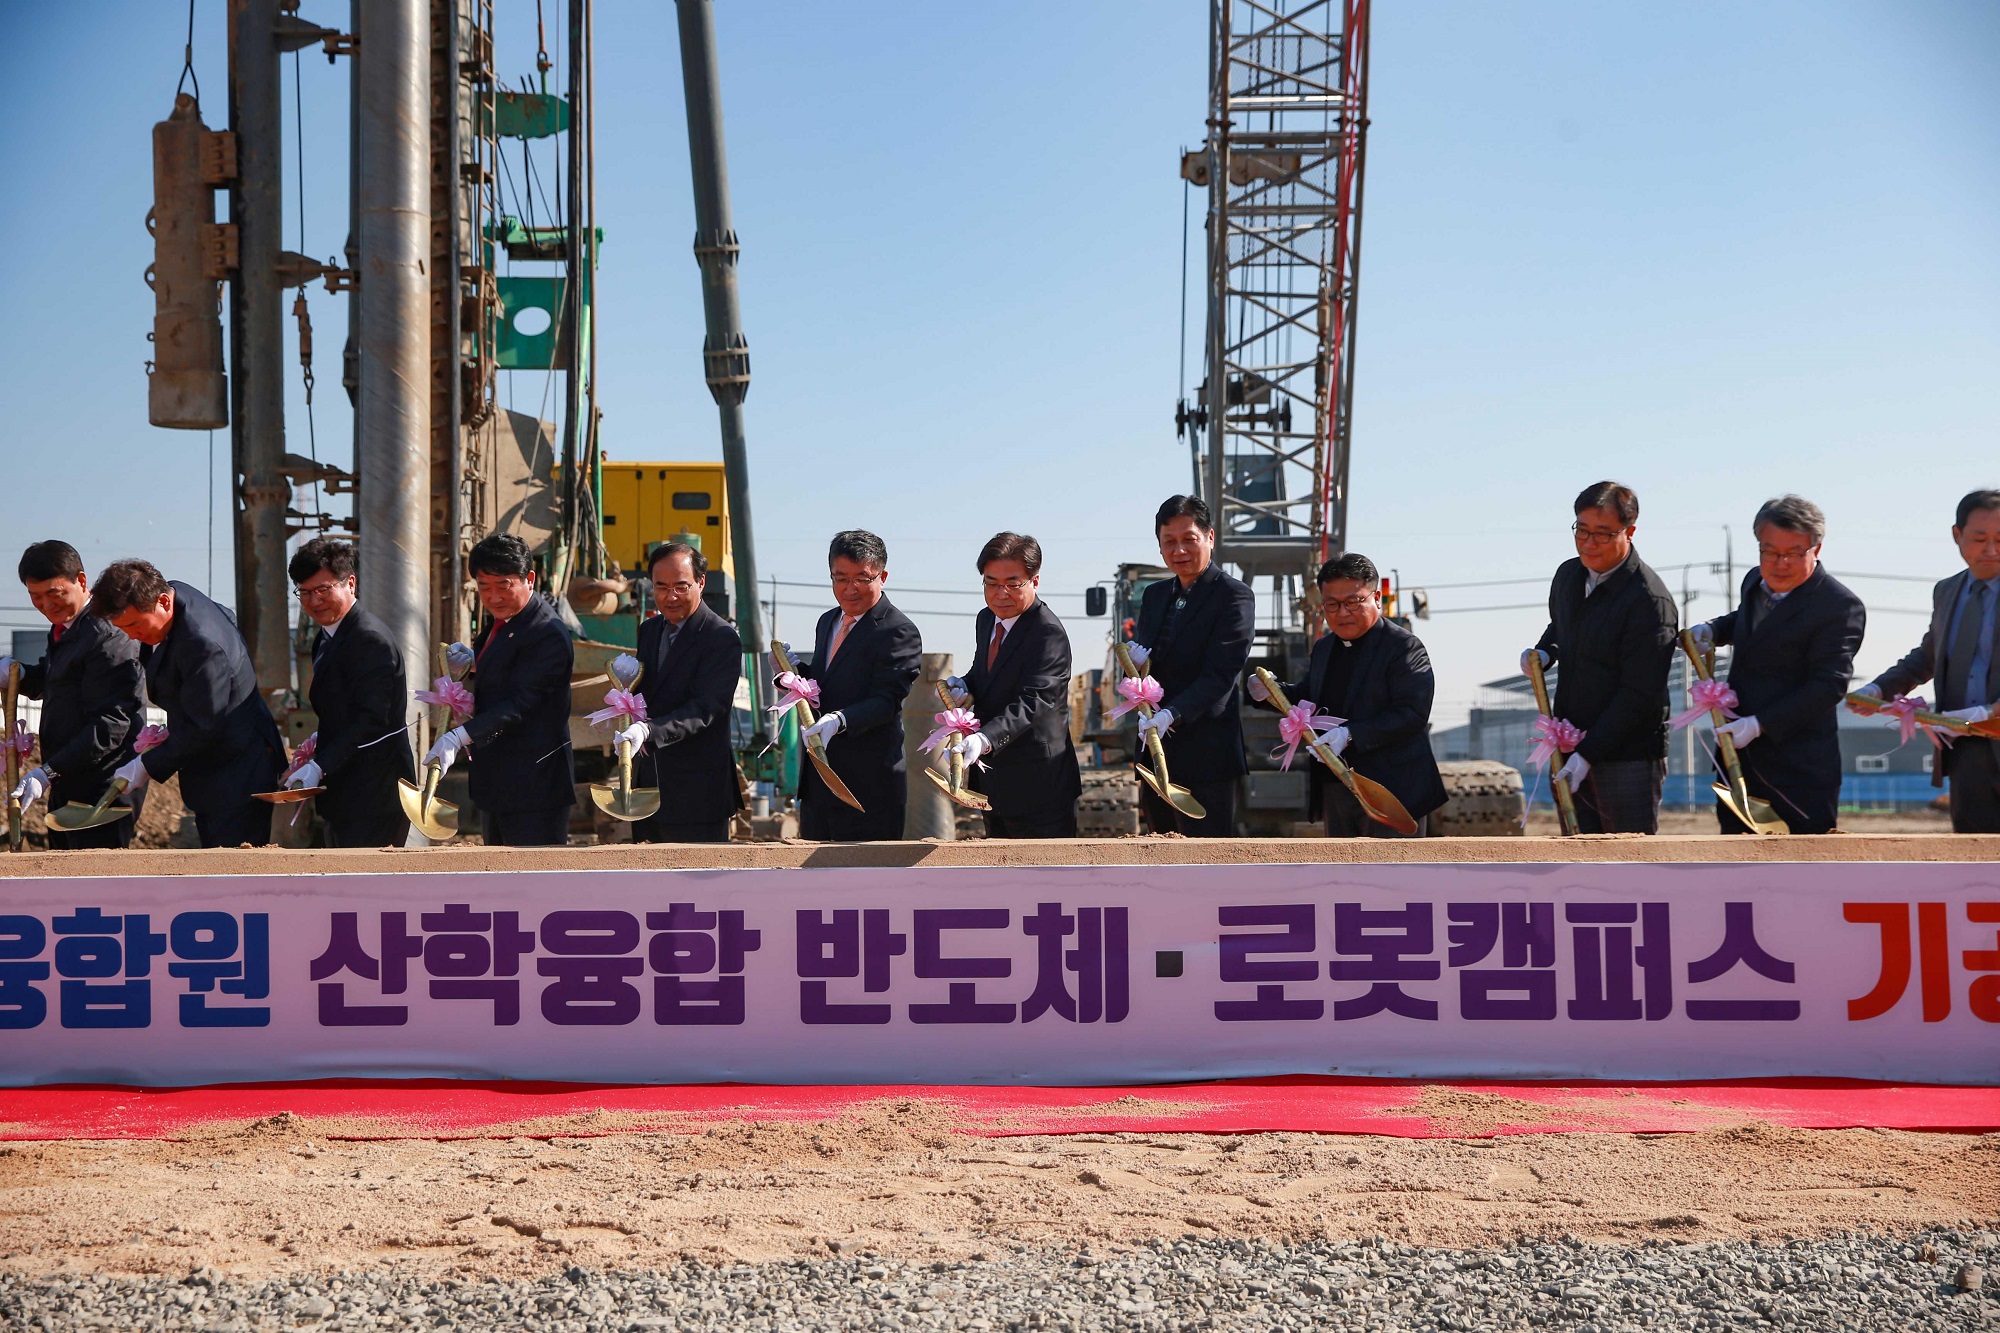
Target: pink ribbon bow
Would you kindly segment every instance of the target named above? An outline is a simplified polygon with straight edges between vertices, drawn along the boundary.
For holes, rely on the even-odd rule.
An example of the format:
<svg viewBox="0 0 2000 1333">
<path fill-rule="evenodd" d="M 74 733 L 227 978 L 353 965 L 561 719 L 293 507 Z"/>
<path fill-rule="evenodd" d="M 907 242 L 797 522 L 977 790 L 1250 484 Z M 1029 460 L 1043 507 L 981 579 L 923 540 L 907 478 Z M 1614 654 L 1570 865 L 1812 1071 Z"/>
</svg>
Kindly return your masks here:
<svg viewBox="0 0 2000 1333">
<path fill-rule="evenodd" d="M 1122 701 L 1113 707 L 1110 716 L 1114 721 L 1145 706 L 1157 709 L 1164 698 L 1164 689 L 1158 680 L 1149 676 L 1123 678 L 1115 688 Z"/>
<path fill-rule="evenodd" d="M 1900 729 L 1900 743 L 1907 744 L 1920 730 L 1928 737 L 1934 746 L 1940 749 L 1952 743 L 1951 736 L 1920 720 L 1916 715 L 1920 711 L 1928 711 L 1928 704 L 1924 698 L 1899 695 L 1882 705 L 1880 711 L 1897 718 Z"/>
<path fill-rule="evenodd" d="M 470 718 L 474 710 L 474 692 L 462 682 L 446 677 L 439 677 L 434 682 L 432 690 L 415 690 L 415 699 L 422 703 L 446 708 L 449 714 L 448 721 L 455 723 Z"/>
<path fill-rule="evenodd" d="M 967 737 L 981 730 L 981 723 L 970 709 L 954 708 L 934 715 L 935 729 L 919 747 L 925 752 L 936 753 L 955 737 Z"/>
<path fill-rule="evenodd" d="M 166 726 L 155 724 L 144 725 L 134 740 L 135 753 L 142 754 L 156 748 L 168 739 L 169 732 Z"/>
<path fill-rule="evenodd" d="M 0 746 L 13 751 L 25 758 L 32 752 L 35 742 L 35 736 L 27 730 L 25 720 L 17 719 L 11 736 L 0 737 Z"/>
<path fill-rule="evenodd" d="M 1677 730 L 1692 724 L 1708 714 L 1712 710 L 1719 710 L 1725 719 L 1736 719 L 1735 709 L 1739 702 L 1738 696 L 1726 682 L 1711 679 L 1695 681 L 1690 692 L 1691 706 L 1685 711 L 1673 717 L 1670 723 L 1671 728 Z"/>
<path fill-rule="evenodd" d="M 1279 719 L 1279 729 L 1283 744 L 1272 752 L 1275 758 L 1281 756 L 1281 769 L 1289 770 L 1300 744 L 1310 744 L 1319 734 L 1344 725 L 1345 719 L 1315 712 L 1317 706 L 1312 702 L 1303 700 L 1295 704 Z"/>
<path fill-rule="evenodd" d="M 780 715 L 802 702 L 818 708 L 821 696 L 820 682 L 802 677 L 792 672 L 783 672 L 776 677 L 776 684 L 784 693 L 768 710 L 775 715 Z"/>
<path fill-rule="evenodd" d="M 1529 764 L 1537 769 L 1544 767 L 1559 753 L 1568 753 L 1576 749 L 1587 733 L 1567 720 L 1538 714 L 1532 732 L 1535 743 L 1529 757 Z"/>
<path fill-rule="evenodd" d="M 648 722 L 647 704 L 643 696 L 613 687 L 604 697 L 606 707 L 586 714 L 586 720 L 593 724 L 599 724 L 620 717 L 639 723 Z"/>
<path fill-rule="evenodd" d="M 317 748 L 317 731 L 304 740 L 295 751 L 289 765 L 282 773 L 279 780 L 281 785 L 292 777 L 300 769 L 315 756 Z"/>
</svg>

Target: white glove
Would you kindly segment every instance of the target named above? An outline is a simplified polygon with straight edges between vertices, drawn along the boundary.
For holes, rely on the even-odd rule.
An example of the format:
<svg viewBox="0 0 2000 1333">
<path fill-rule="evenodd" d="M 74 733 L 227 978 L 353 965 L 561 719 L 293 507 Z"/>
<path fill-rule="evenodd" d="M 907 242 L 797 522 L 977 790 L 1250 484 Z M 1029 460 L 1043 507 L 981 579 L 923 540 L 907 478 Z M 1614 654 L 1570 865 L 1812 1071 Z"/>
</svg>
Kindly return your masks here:
<svg viewBox="0 0 2000 1333">
<path fill-rule="evenodd" d="M 1270 698 L 1269 691 L 1259 675 L 1253 674 L 1248 678 L 1247 691 L 1251 699 L 1257 702 L 1268 702 Z"/>
<path fill-rule="evenodd" d="M 629 748 L 634 754 L 650 737 L 648 724 L 641 722 L 635 722 L 616 734 L 616 743 Z"/>
<path fill-rule="evenodd" d="M 966 737 L 963 743 L 964 764 L 969 768 L 975 765 L 984 754 L 991 752 L 993 746 L 988 737 L 981 733 L 972 733 Z"/>
<path fill-rule="evenodd" d="M 1524 651 L 1520 658 L 1520 671 L 1524 676 L 1529 674 L 1529 663 L 1531 656 L 1539 659 L 1541 667 L 1545 670 L 1552 664 L 1552 659 L 1548 653 L 1537 648 L 1531 648 Z"/>
<path fill-rule="evenodd" d="M 1714 631 L 1711 623 L 1703 622 L 1690 627 L 1689 633 L 1698 651 L 1704 653 L 1712 652 L 1715 646 Z"/>
<path fill-rule="evenodd" d="M 1954 720 L 1969 723 L 1985 722 L 1993 714 L 1993 707 L 1986 704 L 1953 710 L 1945 711 L 1940 715 Z"/>
<path fill-rule="evenodd" d="M 143 764 L 143 758 L 136 756 L 113 773 L 114 779 L 122 778 L 127 782 L 127 792 L 135 792 L 143 788 L 149 780 L 149 775 Z"/>
<path fill-rule="evenodd" d="M 1761 734 L 1761 725 L 1754 715 L 1739 718 L 1725 722 L 1715 729 L 1718 733 L 1729 736 L 1737 750 L 1741 750 L 1757 739 Z"/>
<path fill-rule="evenodd" d="M 12 799 L 25 809 L 44 797 L 50 786 L 50 779 L 44 767 L 37 766 L 27 771 L 12 792 Z M 0 677 L 4 676 L 6 659 L 0 659 Z"/>
<path fill-rule="evenodd" d="M 1135 642 L 1127 645 L 1130 658 L 1135 669 L 1145 666 L 1150 657 L 1150 650 L 1144 646 Z"/>
<path fill-rule="evenodd" d="M 824 746 L 844 728 L 844 719 L 841 713 L 837 711 L 828 714 L 801 732 L 802 743 L 809 743 L 816 738 Z"/>
<path fill-rule="evenodd" d="M 1351 732 L 1346 726 L 1335 726 L 1321 733 L 1320 739 L 1336 757 L 1340 756 L 1351 742 Z"/>
<path fill-rule="evenodd" d="M 1876 684 L 1870 683 L 1852 693 L 1877 701 L 1883 700 L 1882 690 Z M 1878 710 L 1851 703 L 1848 706 L 1850 710 L 1865 716 Z"/>
<path fill-rule="evenodd" d="M 454 676 L 461 674 L 472 666 L 476 659 L 476 654 L 470 646 L 462 642 L 454 642 L 446 648 L 446 660 L 448 672 Z"/>
<path fill-rule="evenodd" d="M 463 750 L 469 746 L 469 736 L 461 725 L 453 728 L 439 736 L 427 753 L 425 763 L 438 762 L 441 777 L 447 772 Z"/>
<path fill-rule="evenodd" d="M 1590 763 L 1579 754 L 1572 753 L 1567 761 L 1555 775 L 1555 780 L 1566 783 L 1573 793 L 1579 790 L 1591 767 Z"/>
<path fill-rule="evenodd" d="M 1140 717 L 1138 724 L 1138 739 L 1143 742 L 1149 730 L 1157 730 L 1163 738 L 1173 724 L 1174 716 L 1170 709 L 1160 708 L 1148 717 Z"/>
<path fill-rule="evenodd" d="M 310 788 L 320 786 L 323 773 L 321 765 L 315 761 L 309 760 L 298 768 L 285 784 L 287 788 Z"/>
</svg>

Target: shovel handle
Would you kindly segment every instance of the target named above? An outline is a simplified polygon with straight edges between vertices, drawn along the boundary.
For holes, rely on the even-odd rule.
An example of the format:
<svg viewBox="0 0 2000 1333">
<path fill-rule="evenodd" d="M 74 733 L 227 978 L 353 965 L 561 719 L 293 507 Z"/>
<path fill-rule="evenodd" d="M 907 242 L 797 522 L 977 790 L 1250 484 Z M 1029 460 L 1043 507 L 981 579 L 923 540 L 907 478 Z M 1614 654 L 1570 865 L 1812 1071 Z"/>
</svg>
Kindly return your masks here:
<svg viewBox="0 0 2000 1333">
<path fill-rule="evenodd" d="M 1581 831 L 1575 808 L 1573 791 L 1551 771 L 1550 782 L 1559 818 L 1562 836 L 1575 836 Z M 1553 712 L 1539 651 L 1531 650 L 1532 655 L 1528 657 L 1528 672 L 1539 715 L 1552 718 Z"/>
<path fill-rule="evenodd" d="M 20 803 L 11 795 L 21 780 L 21 756 L 13 744 L 17 729 L 18 695 L 21 669 L 19 662 L 11 662 L 9 666 L 5 684 L 5 719 L 7 751 L 5 777 L 9 794 L 7 805 L 7 832 L 10 850 L 16 852 L 24 850 L 23 813 Z"/>
<path fill-rule="evenodd" d="M 1307 741 L 1308 748 L 1362 803 L 1366 810 L 1372 804 L 1361 797 L 1352 770 L 1331 748 L 1315 730 Z M 1268 701 L 1281 713 L 1288 713 L 1292 706 L 1282 687 L 1265 667 L 1257 667 L 1253 673 L 1267 690 Z"/>
<path fill-rule="evenodd" d="M 1727 782 L 1741 810 L 1747 815 L 1750 809 L 1750 800 L 1740 762 L 1733 740 L 1722 728 L 1727 719 L 1719 707 L 1709 709 L 1711 722 L 1714 727 L 1718 753 L 1722 761 Z M 1712 663 L 1698 647 L 1691 629 L 1683 629 L 1679 636 L 1680 644 L 1699 680 L 1708 681 L 1713 679 Z"/>
<path fill-rule="evenodd" d="M 781 672 L 796 674 L 796 666 L 785 646 L 781 641 L 773 639 L 770 646 L 773 659 Z M 800 699 L 794 706 L 795 715 L 799 718 L 801 729 L 809 727 L 817 721 L 814 709 L 806 700 Z"/>
<path fill-rule="evenodd" d="M 127 779 L 120 777 L 114 777 L 92 809 L 92 817 L 100 815 L 121 795 L 127 790 L 129 784 Z"/>
</svg>

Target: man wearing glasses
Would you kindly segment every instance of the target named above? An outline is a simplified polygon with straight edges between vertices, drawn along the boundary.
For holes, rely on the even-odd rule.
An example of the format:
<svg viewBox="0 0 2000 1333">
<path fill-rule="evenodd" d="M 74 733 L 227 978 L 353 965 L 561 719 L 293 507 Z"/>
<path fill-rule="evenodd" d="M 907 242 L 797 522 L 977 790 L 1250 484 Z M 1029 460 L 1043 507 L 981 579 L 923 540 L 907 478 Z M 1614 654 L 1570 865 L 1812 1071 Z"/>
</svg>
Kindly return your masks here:
<svg viewBox="0 0 2000 1333">
<path fill-rule="evenodd" d="M 1576 559 L 1563 562 L 1553 578 L 1549 598 L 1550 622 L 1537 646 L 1523 653 L 1522 670 L 1526 674 L 1529 654 L 1538 654 L 1543 668 L 1559 665 L 1554 713 L 1586 733 L 1551 780 L 1565 782 L 1573 792 L 1581 832 L 1656 833 L 1665 771 L 1669 674 L 1679 632 L 1676 602 L 1655 572 L 1640 559 L 1633 544 L 1640 504 L 1630 488 L 1605 480 L 1586 488 L 1573 502 Z"/>
<path fill-rule="evenodd" d="M 1733 646 L 1727 681 L 1738 697 L 1737 717 L 1721 727 L 1734 741 L 1750 796 L 1768 801 L 1794 834 L 1829 833 L 1836 825 L 1841 766 L 1836 717 L 1865 628 L 1866 615 L 1862 600 L 1818 565 L 1825 529 L 1824 513 L 1815 505 L 1793 494 L 1765 502 L 1752 521 L 1759 548 L 1759 567 L 1745 575 L 1738 609 L 1691 629 L 1699 647 Z M 1751 832 L 1726 806 L 1718 801 L 1717 814 L 1722 833 Z"/>
<path fill-rule="evenodd" d="M 644 668 L 638 689 L 647 706 L 643 746 L 635 758 L 634 786 L 659 788 L 663 799 L 658 812 L 633 824 L 634 839 L 647 842 L 702 843 L 728 842 L 730 823 L 743 797 L 730 742 L 730 715 L 743 664 L 743 645 L 734 625 L 703 603 L 707 565 L 703 553 L 692 545 L 671 540 L 654 549 L 648 569 L 658 614 L 644 621 L 639 630 L 636 654 Z"/>
<path fill-rule="evenodd" d="M 1989 717 L 2000 698 L 2000 651 L 1996 651 L 1996 604 L 2000 604 L 2000 490 L 1976 490 L 1964 496 L 1958 504 L 1952 537 L 1967 568 L 1934 585 L 1933 610 L 1927 631 L 1918 646 L 1859 693 L 1885 699 L 1906 693 L 1934 680 L 1938 709 L 1962 720 L 1977 721 Z M 1961 735 L 1937 754 L 1931 779 L 1936 787 L 1950 774 L 1949 801 L 1954 832 L 2000 833 L 2000 764 L 1991 739 Z"/>
<path fill-rule="evenodd" d="M 859 812 L 832 795 L 812 765 L 802 766 L 800 784 L 800 837 L 820 841 L 901 840 L 907 801 L 902 705 L 921 669 L 922 643 L 917 627 L 884 597 L 887 555 L 882 538 L 864 530 L 837 532 L 829 547 L 830 580 L 838 606 L 822 615 L 817 624 L 811 663 L 800 663 L 801 673 L 821 686 L 820 718 L 807 733 L 824 741 L 827 761 L 865 810 Z"/>
<path fill-rule="evenodd" d="M 184 582 L 166 580 L 148 561 L 124 560 L 108 564 L 92 587 L 90 610 L 140 644 L 148 700 L 167 714 L 168 739 L 123 765 L 112 776 L 125 778 L 131 793 L 150 781 L 178 776 L 182 800 L 195 817 L 198 838 L 203 848 L 269 844 L 273 808 L 254 795 L 274 790 L 286 758 L 277 726 L 257 686 L 256 672 L 240 630 L 230 612 Z"/>
<path fill-rule="evenodd" d="M 978 558 L 986 606 L 976 619 L 974 660 L 965 680 L 982 729 L 965 740 L 969 785 L 989 798 L 992 808 L 984 817 L 991 837 L 1044 838 L 1077 837 L 1081 778 L 1069 727 L 1070 645 L 1065 627 L 1038 594 L 1042 551 L 1034 537 L 1003 531 L 986 543 Z"/>
<path fill-rule="evenodd" d="M 287 566 L 303 611 L 318 627 L 313 639 L 308 697 L 318 721 L 314 756 L 293 775 L 287 786 L 326 788 L 314 801 L 327 824 L 328 844 L 335 847 L 403 846 L 410 828 L 398 795 L 398 780 L 414 780 L 415 772 L 406 721 L 410 690 L 401 651 L 379 619 L 357 605 L 356 564 L 353 547 L 321 536 L 304 543 Z"/>
<path fill-rule="evenodd" d="M 482 840 L 489 846 L 564 846 L 575 793 L 569 734 L 573 639 L 550 602 L 536 595 L 533 559 L 525 542 L 513 535 L 493 534 L 474 545 L 467 560 L 482 606 L 492 619 L 471 645 L 474 716 L 439 737 L 425 757 L 446 769 L 470 747 L 469 792 L 480 811 Z"/>
<path fill-rule="evenodd" d="M 1345 720 L 1322 734 L 1327 744 L 1357 772 L 1380 783 L 1393 793 L 1419 826 L 1414 836 L 1424 836 L 1427 815 L 1444 805 L 1448 797 L 1427 735 L 1436 684 L 1425 646 L 1413 633 L 1383 618 L 1378 568 L 1366 557 L 1352 551 L 1323 563 L 1316 580 L 1330 632 L 1315 642 L 1305 678 L 1283 688 L 1295 705 L 1310 699 L 1318 711 Z M 1394 837 L 1402 835 L 1368 817 L 1352 793 L 1340 782 L 1329 782 L 1325 765 L 1310 762 L 1313 799 L 1330 837 Z M 1252 676 L 1247 687 L 1254 700 L 1269 702 L 1261 682 Z"/>
</svg>

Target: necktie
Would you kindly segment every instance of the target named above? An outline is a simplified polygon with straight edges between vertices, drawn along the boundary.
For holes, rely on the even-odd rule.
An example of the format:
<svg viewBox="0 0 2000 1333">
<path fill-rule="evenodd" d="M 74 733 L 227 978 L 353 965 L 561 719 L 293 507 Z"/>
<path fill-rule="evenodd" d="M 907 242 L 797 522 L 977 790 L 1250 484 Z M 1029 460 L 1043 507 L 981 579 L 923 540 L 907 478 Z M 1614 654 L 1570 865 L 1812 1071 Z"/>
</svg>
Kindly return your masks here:
<svg viewBox="0 0 2000 1333">
<path fill-rule="evenodd" d="M 57 646 L 69 627 L 67 624 L 53 626 L 50 633 L 50 648 Z"/>
<path fill-rule="evenodd" d="M 1951 708 L 1966 707 L 1983 700 L 1986 681 L 1972 679 L 1972 669 L 1979 654 L 1981 632 L 1985 616 L 1985 600 L 1989 590 L 1984 582 L 1974 582 L 1961 610 L 1947 665 L 1947 676 L 1942 704 Z"/>
<path fill-rule="evenodd" d="M 990 671 L 995 663 L 1007 631 L 1004 623 L 996 620 L 994 634 L 989 646 L 986 664 Z"/>
<path fill-rule="evenodd" d="M 829 646 L 828 655 L 828 664 L 832 662 L 842 646 L 848 633 L 855 621 L 843 615 L 841 621 Z"/>
<path fill-rule="evenodd" d="M 317 634 L 312 654 L 312 665 L 316 671 L 319 667 L 330 645 L 331 639 L 323 630 Z"/>
<path fill-rule="evenodd" d="M 659 650 L 660 661 L 664 662 L 679 631 L 680 627 L 670 622 L 663 625 L 662 639 Z"/>
<path fill-rule="evenodd" d="M 496 620 L 493 624 L 486 640 L 480 647 L 475 657 L 474 668 L 476 669 L 484 654 L 501 636 L 507 621 L 503 620 Z"/>
</svg>

